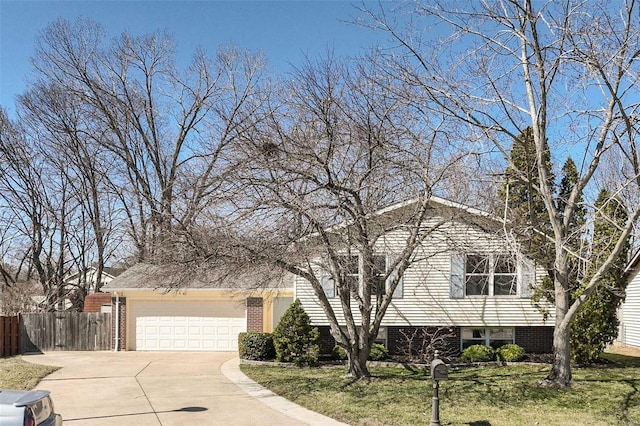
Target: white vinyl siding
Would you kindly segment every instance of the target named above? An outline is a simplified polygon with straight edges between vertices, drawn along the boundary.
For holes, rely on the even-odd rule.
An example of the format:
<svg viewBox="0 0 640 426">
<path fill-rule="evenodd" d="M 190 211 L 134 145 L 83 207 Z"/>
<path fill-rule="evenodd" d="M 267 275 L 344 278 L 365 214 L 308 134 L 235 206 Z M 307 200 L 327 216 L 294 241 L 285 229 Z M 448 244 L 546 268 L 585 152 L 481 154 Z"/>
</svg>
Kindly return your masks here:
<svg viewBox="0 0 640 426">
<path fill-rule="evenodd" d="M 620 309 L 620 334 L 617 340 L 626 345 L 640 347 L 640 273 L 636 272 L 627 287 L 625 300 Z"/>
<path fill-rule="evenodd" d="M 530 298 L 513 296 L 507 297 L 453 297 L 451 288 L 452 264 L 456 262 L 451 253 L 459 253 L 470 250 L 491 253 L 505 252 L 504 244 L 498 236 L 482 233 L 475 228 L 464 224 L 457 223 L 449 226 L 440 226 L 424 243 L 415 256 L 421 260 L 412 264 L 403 275 L 402 284 L 402 298 L 393 298 L 383 322 L 384 326 L 419 326 L 430 325 L 484 327 L 504 327 L 553 325 L 553 315 L 544 322 L 542 314 L 531 302 Z M 328 321 L 314 294 L 310 284 L 305 280 L 298 277 L 295 285 L 296 297 L 300 299 L 305 310 L 309 315 L 314 325 L 327 325 Z M 401 252 L 406 241 L 407 232 L 395 231 L 385 235 L 378 243 L 376 250 L 390 255 Z M 340 319 L 341 306 L 338 298 L 329 300 Z M 351 304 L 355 317 L 359 321 L 357 305 Z M 439 223 L 438 218 L 434 218 L 432 224 Z"/>
</svg>

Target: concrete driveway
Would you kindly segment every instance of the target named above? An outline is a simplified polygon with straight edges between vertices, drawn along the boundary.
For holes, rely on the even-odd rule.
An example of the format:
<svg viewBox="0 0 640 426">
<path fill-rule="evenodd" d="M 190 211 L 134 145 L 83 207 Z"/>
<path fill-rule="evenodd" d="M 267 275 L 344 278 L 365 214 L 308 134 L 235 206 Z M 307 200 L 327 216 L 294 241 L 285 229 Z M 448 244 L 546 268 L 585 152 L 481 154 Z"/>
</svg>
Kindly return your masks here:
<svg viewBox="0 0 640 426">
<path fill-rule="evenodd" d="M 276 425 L 335 424 L 332 420 L 296 406 L 256 385 L 238 371 L 236 353 L 149 352 L 50 352 L 45 354 L 22 356 L 27 362 L 59 366 L 63 367 L 41 381 L 37 388 L 51 390 L 56 410 L 62 416 L 65 424 L 94 426 L 111 425 L 253 425 Z M 222 373 L 221 369 L 226 371 L 231 380 Z M 241 388 L 247 388 L 251 395 Z"/>
</svg>

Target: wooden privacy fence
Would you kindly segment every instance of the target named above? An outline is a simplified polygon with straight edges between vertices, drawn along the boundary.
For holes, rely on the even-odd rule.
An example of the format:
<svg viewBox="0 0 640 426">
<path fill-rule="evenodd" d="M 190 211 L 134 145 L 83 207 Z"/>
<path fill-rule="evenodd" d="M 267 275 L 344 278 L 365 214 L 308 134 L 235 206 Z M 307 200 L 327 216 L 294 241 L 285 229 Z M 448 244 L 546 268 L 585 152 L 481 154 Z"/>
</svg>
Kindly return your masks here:
<svg viewBox="0 0 640 426">
<path fill-rule="evenodd" d="M 53 313 L 46 313 L 22 314 L 21 319 L 20 349 L 21 353 L 63 350 L 68 351 L 82 351 L 111 350 L 112 326 L 110 313 L 51 312 Z"/>
<path fill-rule="evenodd" d="M 0 316 L 0 357 L 14 356 L 18 354 L 20 347 L 19 343 L 20 331 L 20 317 L 16 315 L 17 316 Z"/>
</svg>

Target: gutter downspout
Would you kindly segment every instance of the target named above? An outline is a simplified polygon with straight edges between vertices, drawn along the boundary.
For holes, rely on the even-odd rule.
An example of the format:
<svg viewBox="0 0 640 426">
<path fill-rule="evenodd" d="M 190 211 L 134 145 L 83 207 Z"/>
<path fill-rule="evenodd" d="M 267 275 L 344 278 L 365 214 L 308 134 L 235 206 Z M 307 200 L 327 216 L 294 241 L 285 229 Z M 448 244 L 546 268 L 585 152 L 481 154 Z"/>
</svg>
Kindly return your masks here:
<svg viewBox="0 0 640 426">
<path fill-rule="evenodd" d="M 119 310 L 119 304 L 120 306 L 119 298 L 119 294 L 116 292 L 114 292 L 116 296 L 115 323 L 115 337 L 114 348 L 114 352 L 118 352 L 119 348 Z"/>
</svg>

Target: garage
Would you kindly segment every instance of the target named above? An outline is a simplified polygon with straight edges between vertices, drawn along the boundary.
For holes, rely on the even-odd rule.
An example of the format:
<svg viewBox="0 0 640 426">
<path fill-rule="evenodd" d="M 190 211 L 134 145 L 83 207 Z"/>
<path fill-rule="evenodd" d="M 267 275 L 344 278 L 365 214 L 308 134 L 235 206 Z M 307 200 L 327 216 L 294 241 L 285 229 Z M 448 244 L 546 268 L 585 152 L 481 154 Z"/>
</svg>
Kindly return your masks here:
<svg viewBox="0 0 640 426">
<path fill-rule="evenodd" d="M 238 333 L 246 331 L 246 311 L 244 302 L 234 301 L 174 301 L 170 303 L 157 301 L 136 301 L 131 303 L 131 325 L 130 330 L 135 330 L 135 334 L 129 336 L 129 340 L 132 344 L 134 350 L 161 351 L 233 351 L 237 350 Z"/>
</svg>

